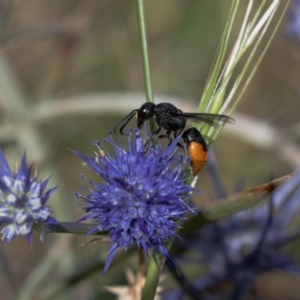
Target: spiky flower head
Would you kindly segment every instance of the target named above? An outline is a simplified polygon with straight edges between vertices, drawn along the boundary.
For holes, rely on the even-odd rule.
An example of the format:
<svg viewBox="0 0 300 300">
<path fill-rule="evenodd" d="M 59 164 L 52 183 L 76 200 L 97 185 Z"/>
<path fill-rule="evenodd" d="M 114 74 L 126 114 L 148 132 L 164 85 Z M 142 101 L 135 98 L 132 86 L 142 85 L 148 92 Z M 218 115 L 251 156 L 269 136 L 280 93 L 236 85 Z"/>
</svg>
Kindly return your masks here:
<svg viewBox="0 0 300 300">
<path fill-rule="evenodd" d="M 294 39 L 299 42 L 300 38 L 300 0 L 293 0 L 291 3 L 289 10 L 288 9 L 286 28 L 287 36 L 292 39 Z"/>
<path fill-rule="evenodd" d="M 32 241 L 33 226 L 38 223 L 43 223 L 53 221 L 55 220 L 50 217 L 51 211 L 45 204 L 48 199 L 58 187 L 55 187 L 45 192 L 45 190 L 49 180 L 39 181 L 36 174 L 32 175 L 33 164 L 27 168 L 26 155 L 24 151 L 21 161 L 21 165 L 17 168 L 15 172 L 12 172 L 1 149 L 0 150 L 0 225 L 2 236 L 2 240 L 5 242 L 12 240 L 16 235 L 26 235 L 30 244 Z M 43 240 L 43 235 L 40 236 Z"/>
<path fill-rule="evenodd" d="M 74 151 L 104 182 L 100 183 L 88 181 L 91 187 L 86 195 L 76 194 L 85 201 L 83 203 L 86 214 L 81 220 L 91 219 L 97 223 L 89 233 L 91 234 L 100 230 L 108 231 L 112 243 L 104 269 L 106 272 L 116 252 L 120 248 L 128 249 L 131 245 L 135 244 L 143 249 L 144 253 L 148 254 L 148 249 L 160 252 L 169 260 L 169 256 L 165 244 L 171 237 L 176 236 L 176 230 L 179 226 L 177 222 L 184 219 L 186 211 L 196 211 L 186 203 L 194 189 L 185 183 L 185 170 L 189 161 L 177 147 L 180 136 L 164 150 L 160 143 L 153 144 L 151 135 L 148 131 L 144 140 L 139 130 L 132 130 L 127 135 L 127 148 L 120 141 L 116 144 L 111 135 L 104 141 L 112 147 L 114 153 L 110 154 L 107 150 L 100 150 L 100 142 L 95 142 L 101 152 L 95 156 L 89 157 Z"/>
<path fill-rule="evenodd" d="M 291 271 L 300 273 L 300 266 L 293 261 L 281 248 L 294 239 L 299 236 L 299 233 L 290 233 L 287 229 L 292 219 L 299 213 L 300 203 L 299 199 L 300 195 L 300 171 L 294 175 L 294 176 L 275 191 L 271 197 L 269 202 L 256 208 L 249 209 L 238 213 L 229 218 L 208 226 L 202 229 L 197 237 L 186 242 L 190 249 L 200 250 L 202 255 L 200 260 L 205 263 L 208 270 L 207 275 L 198 279 L 195 283 L 199 290 L 206 290 L 218 284 L 231 281 L 234 287 L 233 293 L 239 293 L 239 298 L 251 287 L 256 277 L 263 272 L 278 269 L 285 271 Z M 224 293 L 218 299 L 224 299 Z"/>
</svg>

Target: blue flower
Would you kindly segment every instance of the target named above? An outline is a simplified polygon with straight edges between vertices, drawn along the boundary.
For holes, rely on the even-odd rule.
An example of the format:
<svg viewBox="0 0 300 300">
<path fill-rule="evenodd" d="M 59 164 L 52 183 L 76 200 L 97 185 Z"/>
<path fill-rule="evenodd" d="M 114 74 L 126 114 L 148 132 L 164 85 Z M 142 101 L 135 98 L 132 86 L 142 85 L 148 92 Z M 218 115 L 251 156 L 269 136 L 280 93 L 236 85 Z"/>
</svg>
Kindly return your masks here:
<svg viewBox="0 0 300 300">
<path fill-rule="evenodd" d="M 299 41 L 300 39 L 300 1 L 298 0 L 293 0 L 290 8 L 288 12 L 288 16 L 286 28 L 287 33 L 288 37 L 293 38 Z"/>
<path fill-rule="evenodd" d="M 193 208 L 186 203 L 195 189 L 186 184 L 186 169 L 190 161 L 178 149 L 177 144 L 180 137 L 175 140 L 164 150 L 160 143 L 153 144 L 151 135 L 147 132 L 145 139 L 141 138 L 141 132 L 132 130 L 127 134 L 128 146 L 124 147 L 121 141 L 115 143 L 111 135 L 104 141 L 112 147 L 114 154 L 101 150 L 99 142 L 95 142 L 100 151 L 96 156 L 87 157 L 80 153 L 73 151 L 104 181 L 100 183 L 88 181 L 91 187 L 86 195 L 76 195 L 84 200 L 84 209 L 87 214 L 80 221 L 90 219 L 97 223 L 89 233 L 91 234 L 100 230 L 108 231 L 112 243 L 104 269 L 105 274 L 116 252 L 120 248 L 128 249 L 133 243 L 142 248 L 146 255 L 149 249 L 162 253 L 169 260 L 168 252 L 164 244 L 176 235 L 176 231 L 179 227 L 178 221 L 183 220 L 186 212 L 190 211 L 195 212 Z"/>
<path fill-rule="evenodd" d="M 207 267 L 208 271 L 206 275 L 198 279 L 195 284 L 199 291 L 204 292 L 225 282 L 231 282 L 233 286 L 230 299 L 240 299 L 253 285 L 256 277 L 263 272 L 278 269 L 285 271 L 292 271 L 300 274 L 300 268 L 287 253 L 283 252 L 281 248 L 291 241 L 300 236 L 300 232 L 292 233 L 287 230 L 291 220 L 298 214 L 300 207 L 300 171 L 280 187 L 273 193 L 269 202 L 256 208 L 249 209 L 238 213 L 217 223 L 208 226 L 199 231 L 198 234 L 194 234 L 194 238 L 187 241 L 186 245 L 190 250 L 194 249 L 199 258 L 199 249 L 201 252 L 201 256 L 198 260 Z M 224 192 L 220 185 L 216 170 L 210 166 L 212 171 L 215 185 L 215 189 L 221 197 Z M 223 299 L 228 297 L 223 294 L 215 295 L 220 297 L 215 299 Z"/>
<path fill-rule="evenodd" d="M 33 226 L 38 223 L 50 222 L 55 220 L 50 217 L 51 211 L 45 204 L 48 199 L 58 187 L 55 187 L 45 192 L 46 187 L 49 180 L 41 181 L 37 180 L 37 175 L 31 176 L 33 165 L 27 168 L 26 157 L 26 153 L 23 154 L 20 167 L 13 173 L 10 168 L 0 148 L 0 225 L 2 236 L 2 240 L 5 242 L 12 240 L 16 235 L 26 235 L 30 244 L 32 241 Z M 43 235 L 41 237 L 43 240 Z"/>
</svg>

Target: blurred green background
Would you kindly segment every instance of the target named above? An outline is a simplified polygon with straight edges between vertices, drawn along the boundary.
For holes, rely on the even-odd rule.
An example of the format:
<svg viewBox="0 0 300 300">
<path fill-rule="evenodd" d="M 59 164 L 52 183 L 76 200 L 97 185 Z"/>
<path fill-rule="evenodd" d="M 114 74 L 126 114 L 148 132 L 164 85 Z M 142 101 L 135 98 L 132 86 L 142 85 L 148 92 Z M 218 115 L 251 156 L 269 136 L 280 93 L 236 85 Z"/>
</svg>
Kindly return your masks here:
<svg viewBox="0 0 300 300">
<path fill-rule="evenodd" d="M 88 155 L 94 151 L 93 140 L 105 138 L 115 123 L 132 110 L 145 102 L 142 67 L 135 5 L 135 1 L 97 0 L 54 0 L 50 1 L 32 0 L 0 0 L 0 7 L 0 143 L 13 167 L 25 148 L 30 160 L 35 162 L 43 178 L 53 174 L 50 184 L 64 183 L 60 190 L 49 202 L 57 218 L 62 221 L 75 221 L 82 215 L 74 194 L 83 185 L 78 176 L 83 172 L 91 178 L 92 174 L 82 167 L 81 162 L 68 149 L 75 149 Z M 283 23 L 251 84 L 237 110 L 236 124 L 221 134 L 213 146 L 218 160 L 221 175 L 229 192 L 233 192 L 237 180 L 243 180 L 246 188 L 269 181 L 271 176 L 278 177 L 296 170 L 300 161 L 299 134 L 299 108 L 300 42 L 289 40 L 285 35 L 285 24 Z M 226 20 L 231 0 L 151 0 L 145 1 L 148 39 L 153 89 L 156 102 L 171 101 L 186 112 L 195 110 L 214 59 Z M 37 294 L 62 274 L 69 274 L 93 259 L 105 258 L 106 252 L 99 253 L 99 245 L 76 246 L 85 242 L 84 238 L 62 236 L 65 243 L 55 241 L 58 235 L 47 236 L 45 245 L 39 244 L 37 234 L 31 250 L 24 238 L 17 238 L 8 244 L 1 244 L 1 253 L 8 261 L 17 290 L 28 286 L 29 274 L 42 262 L 49 260 L 49 255 L 65 257 L 61 264 L 54 263 L 49 269 L 44 281 L 37 287 Z M 99 288 L 100 270 L 92 278 L 72 287 L 68 293 L 73 299 L 105 299 L 114 299 Z M 199 176 L 197 186 L 206 193 L 199 201 L 210 201 L 215 198 L 207 171 L 205 167 Z M 113 268 L 103 280 L 103 284 L 121 284 L 124 272 Z M 0 299 L 11 299 L 4 276 L 0 276 Z M 243 2 L 233 31 L 238 35 L 247 1 Z M 284 299 L 277 295 L 270 295 L 268 299 Z M 293 293 L 289 299 L 300 299 Z M 259 138 L 262 132 L 266 135 Z"/>
</svg>

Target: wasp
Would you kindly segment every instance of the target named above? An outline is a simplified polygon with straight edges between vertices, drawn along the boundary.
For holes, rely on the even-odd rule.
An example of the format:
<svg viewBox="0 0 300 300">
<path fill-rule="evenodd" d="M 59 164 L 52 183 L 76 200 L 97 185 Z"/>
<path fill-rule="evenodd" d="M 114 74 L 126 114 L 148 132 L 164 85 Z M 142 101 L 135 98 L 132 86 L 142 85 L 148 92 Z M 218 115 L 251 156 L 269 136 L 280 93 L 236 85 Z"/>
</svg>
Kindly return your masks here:
<svg viewBox="0 0 300 300">
<path fill-rule="evenodd" d="M 152 133 L 160 138 L 167 137 L 171 141 L 182 133 L 185 128 L 187 120 L 210 125 L 214 127 L 218 127 L 220 123 L 228 123 L 233 124 L 235 120 L 227 115 L 204 113 L 186 113 L 176 107 L 173 104 L 164 102 L 163 103 L 155 104 L 151 102 L 145 102 L 139 109 L 135 109 L 115 125 L 113 129 L 115 134 L 117 127 L 121 126 L 119 132 L 123 135 L 124 128 L 135 115 L 137 116 L 137 126 L 140 130 L 146 122 L 154 116 L 158 129 Z M 188 129 L 183 133 L 182 138 L 186 146 L 186 153 L 190 156 L 193 174 L 197 174 L 207 161 L 208 157 L 208 148 L 205 140 L 199 131 L 195 127 Z M 162 129 L 166 130 L 165 134 L 158 135 Z M 178 147 L 183 147 L 179 142 Z"/>
<path fill-rule="evenodd" d="M 234 119 L 228 116 L 219 114 L 199 113 L 185 113 L 170 103 L 163 103 L 155 104 L 151 102 L 147 102 L 138 109 L 135 109 L 114 126 L 113 130 L 115 134 L 117 127 L 121 125 L 119 132 L 123 135 L 123 130 L 130 120 L 137 114 L 137 126 L 140 130 L 142 128 L 145 122 L 155 116 L 155 121 L 159 128 L 151 134 L 157 135 L 162 129 L 166 129 L 166 134 L 159 137 L 167 137 L 170 141 L 182 133 L 186 125 L 187 119 L 196 122 L 202 122 L 210 125 L 217 128 L 220 122 L 225 123 L 234 123 Z"/>
</svg>

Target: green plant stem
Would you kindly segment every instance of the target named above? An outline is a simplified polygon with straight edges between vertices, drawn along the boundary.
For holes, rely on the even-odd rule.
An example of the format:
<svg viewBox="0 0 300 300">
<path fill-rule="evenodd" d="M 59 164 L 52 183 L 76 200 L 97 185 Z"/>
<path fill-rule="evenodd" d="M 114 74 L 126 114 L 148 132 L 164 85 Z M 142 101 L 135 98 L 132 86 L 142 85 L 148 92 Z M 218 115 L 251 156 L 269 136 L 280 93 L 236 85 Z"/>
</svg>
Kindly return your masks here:
<svg viewBox="0 0 300 300">
<path fill-rule="evenodd" d="M 144 5 L 143 0 L 136 0 L 138 23 L 140 38 L 141 45 L 142 61 L 143 65 L 144 81 L 145 86 L 146 98 L 148 102 L 153 102 L 153 98 L 151 81 L 150 70 L 149 62 L 148 49 L 146 31 L 145 17 L 144 10 Z"/>
<path fill-rule="evenodd" d="M 200 291 L 198 291 L 196 287 L 191 284 L 180 269 L 178 265 L 177 264 L 175 269 L 174 265 L 168 260 L 166 260 L 166 265 L 168 268 L 170 273 L 176 281 L 179 286 L 181 287 L 185 294 L 189 296 L 190 299 L 197 300 L 201 300 L 204 298 L 203 297 Z"/>
<path fill-rule="evenodd" d="M 240 0 L 234 0 L 231 5 L 228 20 L 226 23 L 225 29 L 222 37 L 218 51 L 216 55 L 214 66 L 212 69 L 205 87 L 204 92 L 200 101 L 197 112 L 207 112 L 207 111 L 211 112 L 209 109 L 209 103 L 211 98 L 214 93 L 216 88 L 219 84 L 218 80 L 224 60 L 228 45 L 231 32 L 237 11 Z"/>
<path fill-rule="evenodd" d="M 97 225 L 95 224 L 91 224 L 67 222 L 56 222 L 58 223 L 53 223 L 45 224 L 43 228 L 41 225 L 40 231 L 43 229 L 46 234 L 53 233 L 66 233 L 81 234 L 86 235 L 91 229 Z M 100 231 L 94 234 L 98 235 L 107 235 L 107 232 L 103 231 Z M 35 225 L 35 229 L 39 230 L 39 225 Z"/>
<path fill-rule="evenodd" d="M 165 258 L 161 255 L 157 255 L 153 254 L 148 267 L 146 281 L 143 289 L 142 296 L 141 300 L 153 300 L 155 295 L 158 283 L 162 264 Z"/>
</svg>

